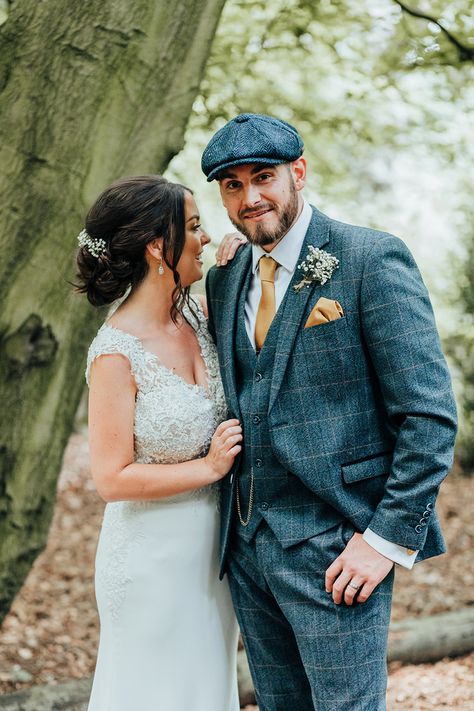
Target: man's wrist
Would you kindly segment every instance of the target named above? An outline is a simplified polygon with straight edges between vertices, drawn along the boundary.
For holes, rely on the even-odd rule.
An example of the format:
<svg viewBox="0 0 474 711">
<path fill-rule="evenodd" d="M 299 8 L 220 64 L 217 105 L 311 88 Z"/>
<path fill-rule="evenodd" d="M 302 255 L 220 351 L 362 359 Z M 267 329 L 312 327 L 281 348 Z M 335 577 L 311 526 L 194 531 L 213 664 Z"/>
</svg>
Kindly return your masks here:
<svg viewBox="0 0 474 711">
<path fill-rule="evenodd" d="M 405 568 L 410 569 L 413 567 L 418 551 L 409 549 L 387 540 L 377 534 L 369 528 L 367 528 L 363 535 L 364 540 L 382 555 Z"/>
</svg>

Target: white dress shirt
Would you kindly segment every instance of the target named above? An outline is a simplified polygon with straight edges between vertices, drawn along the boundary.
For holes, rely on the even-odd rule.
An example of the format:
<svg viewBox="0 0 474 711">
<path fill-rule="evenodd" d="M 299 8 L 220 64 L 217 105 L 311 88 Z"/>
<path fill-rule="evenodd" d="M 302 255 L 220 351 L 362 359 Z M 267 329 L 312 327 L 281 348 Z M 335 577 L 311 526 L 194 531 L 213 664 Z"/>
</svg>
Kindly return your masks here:
<svg viewBox="0 0 474 711">
<path fill-rule="evenodd" d="M 308 202 L 304 201 L 301 213 L 291 228 L 269 254 L 260 246 L 252 245 L 252 275 L 249 289 L 245 305 L 245 323 L 246 331 L 250 341 L 255 349 L 255 323 L 261 295 L 261 285 L 258 266 L 260 258 L 270 256 L 279 264 L 275 276 L 275 307 L 277 312 L 297 266 L 298 259 L 312 216 L 312 209 Z M 367 528 L 363 535 L 364 540 L 376 550 L 384 556 L 408 569 L 412 568 L 416 558 L 417 552 L 409 552 L 406 548 L 386 540 L 374 532 Z"/>
</svg>

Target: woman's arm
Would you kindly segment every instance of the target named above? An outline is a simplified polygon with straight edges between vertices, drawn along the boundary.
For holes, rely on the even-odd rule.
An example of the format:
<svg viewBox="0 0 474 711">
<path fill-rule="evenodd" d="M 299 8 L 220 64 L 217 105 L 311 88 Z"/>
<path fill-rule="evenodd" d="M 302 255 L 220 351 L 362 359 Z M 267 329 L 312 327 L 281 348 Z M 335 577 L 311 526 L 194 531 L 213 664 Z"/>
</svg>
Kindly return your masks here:
<svg viewBox="0 0 474 711">
<path fill-rule="evenodd" d="M 175 495 L 196 489 L 219 480 L 230 470 L 235 457 L 242 447 L 238 444 L 242 438 L 239 420 L 229 420 L 220 424 L 212 440 L 210 450 L 206 457 L 176 464 L 140 464 L 134 462 L 133 424 L 134 420 L 136 387 L 127 358 L 119 354 L 98 356 L 92 365 L 90 379 L 89 406 L 89 433 L 91 472 L 99 494 L 107 502 L 123 500 L 152 500 Z"/>
</svg>

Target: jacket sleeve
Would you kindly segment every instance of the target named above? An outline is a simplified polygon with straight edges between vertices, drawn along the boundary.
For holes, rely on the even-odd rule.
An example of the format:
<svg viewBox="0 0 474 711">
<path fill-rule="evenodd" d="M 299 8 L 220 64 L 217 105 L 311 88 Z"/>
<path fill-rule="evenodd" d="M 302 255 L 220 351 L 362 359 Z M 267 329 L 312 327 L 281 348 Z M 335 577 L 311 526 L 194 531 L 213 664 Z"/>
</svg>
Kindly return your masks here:
<svg viewBox="0 0 474 711">
<path fill-rule="evenodd" d="M 361 321 L 365 341 L 380 387 L 389 423 L 395 433 L 396 441 L 392 465 L 383 496 L 369 524 L 370 530 L 392 542 L 412 549 L 423 550 L 439 487 L 452 465 L 456 427 L 456 410 L 449 372 L 442 351 L 429 296 L 413 257 L 404 243 L 393 235 L 382 235 L 371 248 L 365 262 L 361 286 Z"/>
</svg>

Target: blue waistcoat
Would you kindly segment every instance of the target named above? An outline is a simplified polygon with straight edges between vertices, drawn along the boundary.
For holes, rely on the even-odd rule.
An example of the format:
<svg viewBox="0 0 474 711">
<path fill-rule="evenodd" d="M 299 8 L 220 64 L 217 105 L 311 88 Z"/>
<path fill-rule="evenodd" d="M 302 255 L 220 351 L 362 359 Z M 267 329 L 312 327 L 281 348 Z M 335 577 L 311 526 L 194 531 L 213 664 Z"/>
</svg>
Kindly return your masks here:
<svg viewBox="0 0 474 711">
<path fill-rule="evenodd" d="M 323 502 L 279 462 L 273 453 L 269 434 L 268 415 L 271 382 L 280 317 L 284 307 L 284 300 L 273 321 L 262 349 L 258 356 L 249 340 L 245 326 L 245 302 L 251 279 L 250 268 L 243 288 L 240 292 L 235 343 L 237 390 L 244 436 L 244 445 L 239 470 L 237 474 L 242 516 L 247 521 L 252 470 L 254 478 L 254 501 L 251 516 L 247 527 L 241 524 L 237 514 L 236 502 L 234 508 L 234 524 L 236 532 L 247 540 L 251 540 L 262 520 L 266 520 L 283 547 L 298 543 L 339 522 L 343 517 L 330 506 Z"/>
</svg>

